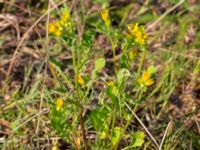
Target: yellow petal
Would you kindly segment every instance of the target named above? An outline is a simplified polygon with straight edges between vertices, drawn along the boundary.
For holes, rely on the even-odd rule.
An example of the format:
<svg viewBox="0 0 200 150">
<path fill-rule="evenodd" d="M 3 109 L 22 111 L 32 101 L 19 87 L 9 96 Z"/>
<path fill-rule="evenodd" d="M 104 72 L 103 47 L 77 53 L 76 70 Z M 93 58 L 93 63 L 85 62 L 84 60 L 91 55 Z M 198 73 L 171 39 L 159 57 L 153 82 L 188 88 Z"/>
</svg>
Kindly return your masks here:
<svg viewBox="0 0 200 150">
<path fill-rule="evenodd" d="M 107 26 L 109 26 L 111 22 L 110 23 L 109 15 L 109 11 L 106 9 L 103 10 L 99 13 L 101 13 L 101 17 Z"/>
<path fill-rule="evenodd" d="M 142 77 L 142 79 L 144 82 L 148 80 L 151 76 L 151 75 L 148 71 L 144 71 L 146 72 L 143 72 Z"/>
<path fill-rule="evenodd" d="M 131 34 L 132 36 L 136 34 L 135 33 L 139 31 L 139 24 L 137 23 L 135 24 L 128 24 L 127 26 L 128 30 Z"/>
<path fill-rule="evenodd" d="M 52 23 L 50 23 L 48 27 L 48 31 L 51 33 L 55 32 L 56 29 L 54 24 Z"/>
<path fill-rule="evenodd" d="M 55 32 L 54 33 L 56 37 L 60 37 L 62 34 L 63 33 L 59 30 L 58 30 Z"/>
<path fill-rule="evenodd" d="M 64 22 L 68 22 L 69 18 L 69 14 L 64 14 L 61 16 L 61 20 Z"/>
<path fill-rule="evenodd" d="M 80 74 L 78 77 L 78 82 L 81 86 L 85 84 L 85 82 L 83 78 L 82 78 Z"/>
<path fill-rule="evenodd" d="M 59 98 L 56 100 L 56 110 L 59 111 L 63 105 L 63 99 Z"/>
<path fill-rule="evenodd" d="M 154 84 L 154 80 L 150 78 L 151 79 L 149 79 L 145 82 L 146 86 L 152 86 L 150 85 Z"/>
<path fill-rule="evenodd" d="M 139 23 L 137 23 L 134 25 L 134 29 L 133 29 L 136 33 L 139 29 Z"/>
<path fill-rule="evenodd" d="M 75 143 L 77 149 L 80 150 L 81 146 L 81 138 L 79 136 L 74 139 Z"/>
</svg>

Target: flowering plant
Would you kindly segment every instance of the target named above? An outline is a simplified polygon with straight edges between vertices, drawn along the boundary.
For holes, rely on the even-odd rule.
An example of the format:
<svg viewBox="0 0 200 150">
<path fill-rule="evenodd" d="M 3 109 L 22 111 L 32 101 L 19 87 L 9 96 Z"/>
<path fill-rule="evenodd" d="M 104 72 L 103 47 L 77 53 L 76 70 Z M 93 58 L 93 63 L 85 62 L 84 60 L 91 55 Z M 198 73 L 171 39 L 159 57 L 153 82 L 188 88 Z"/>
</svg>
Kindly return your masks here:
<svg viewBox="0 0 200 150">
<path fill-rule="evenodd" d="M 128 24 L 124 31 L 125 34 L 120 34 L 120 30 L 113 28 L 111 19 L 108 8 L 100 11 L 101 20 L 95 24 L 96 30 L 107 38 L 110 43 L 112 49 L 113 74 L 110 79 L 100 74 L 105 68 L 108 62 L 103 56 L 99 57 L 93 62 L 90 58 L 95 56 L 95 52 L 93 43 L 96 32 L 92 32 L 90 28 L 86 28 L 83 33 L 77 36 L 77 33 L 80 33 L 78 26 L 70 13 L 69 9 L 65 6 L 61 11 L 60 19 L 57 19 L 49 24 L 49 32 L 52 38 L 58 38 L 57 42 L 64 43 L 67 48 L 70 52 L 72 57 L 72 64 L 73 68 L 72 75 L 60 72 L 59 66 L 55 63 L 51 61 L 50 70 L 57 80 L 61 76 L 56 76 L 54 70 L 57 70 L 66 83 L 64 90 L 64 93 L 59 93 L 58 99 L 53 103 L 50 115 L 52 126 L 60 136 L 66 139 L 74 148 L 79 149 L 83 147 L 86 149 L 118 149 L 119 143 L 126 138 L 130 138 L 134 137 L 127 147 L 127 148 L 141 146 L 144 141 L 144 132 L 138 131 L 137 136 L 131 136 L 137 134 L 132 131 L 126 136 L 128 126 L 129 126 L 133 116 L 127 109 L 125 104 L 129 103 L 133 108 L 134 113 L 142 101 L 140 101 L 146 97 L 143 95 L 155 82 L 154 78 L 156 71 L 155 67 L 151 66 L 146 70 L 143 71 L 143 65 L 147 51 L 147 33 L 145 33 L 143 26 L 139 26 L 139 23 L 132 24 Z M 136 58 L 139 63 L 135 72 L 132 72 L 132 63 Z M 120 55 L 116 57 L 116 47 L 121 46 L 122 51 Z M 88 138 L 90 131 L 94 131 L 95 135 L 94 141 Z M 128 86 L 136 91 L 134 95 L 130 95 L 127 89 Z M 103 86 L 102 88 L 96 87 L 95 82 L 99 82 Z M 93 100 L 98 98 L 94 108 L 92 106 Z M 92 63 L 93 69 L 88 71 L 87 69 Z M 99 89 L 98 96 L 95 92 L 95 88 Z M 139 143 L 134 142 L 135 138 L 140 141 Z M 129 85 L 127 81 L 131 81 L 132 85 Z M 60 85 L 64 86 L 62 83 Z"/>
</svg>

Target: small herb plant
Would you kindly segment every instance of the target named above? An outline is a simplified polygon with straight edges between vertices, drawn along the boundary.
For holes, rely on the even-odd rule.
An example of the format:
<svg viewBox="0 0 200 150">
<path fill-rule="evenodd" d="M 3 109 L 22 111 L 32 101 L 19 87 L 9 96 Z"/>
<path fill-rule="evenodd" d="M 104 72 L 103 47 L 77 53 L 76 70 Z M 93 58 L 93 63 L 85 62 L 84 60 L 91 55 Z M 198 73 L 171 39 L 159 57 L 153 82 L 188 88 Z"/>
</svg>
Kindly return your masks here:
<svg viewBox="0 0 200 150">
<path fill-rule="evenodd" d="M 68 51 L 71 57 L 67 63 L 69 68 L 67 72 L 62 70 L 59 60 L 55 58 L 50 58 L 49 63 L 49 69 L 54 79 L 55 86 L 50 97 L 51 110 L 49 114 L 50 116 L 52 127 L 59 136 L 70 144 L 72 149 L 99 149 L 125 149 L 130 149 L 142 146 L 144 142 L 145 134 L 141 131 L 135 131 L 131 124 L 134 117 L 126 105 L 127 104 L 131 107 L 133 112 L 137 111 L 142 102 L 144 102 L 147 96 L 147 91 L 151 91 L 150 87 L 155 84 L 156 68 L 153 66 L 145 67 L 144 62 L 148 47 L 147 42 L 148 35 L 144 32 L 144 27 L 136 23 L 126 25 L 124 28 L 120 29 L 112 26 L 112 22 L 108 8 L 99 12 L 98 18 L 87 26 L 82 26 L 76 21 L 77 17 L 71 12 L 67 6 L 63 6 L 60 10 L 60 16 L 49 23 L 49 30 L 50 38 L 54 41 L 55 45 L 60 45 L 64 51 Z M 98 34 L 104 36 L 112 50 L 112 56 L 109 68 L 107 66 L 108 61 L 102 53 L 95 46 L 95 38 Z M 106 67 L 114 74 L 108 75 L 105 71 Z M 53 150 L 58 148 L 57 142 L 54 142 Z M 117 48 L 121 49 L 120 53 L 116 53 Z M 56 48 L 56 46 L 51 48 Z"/>
</svg>

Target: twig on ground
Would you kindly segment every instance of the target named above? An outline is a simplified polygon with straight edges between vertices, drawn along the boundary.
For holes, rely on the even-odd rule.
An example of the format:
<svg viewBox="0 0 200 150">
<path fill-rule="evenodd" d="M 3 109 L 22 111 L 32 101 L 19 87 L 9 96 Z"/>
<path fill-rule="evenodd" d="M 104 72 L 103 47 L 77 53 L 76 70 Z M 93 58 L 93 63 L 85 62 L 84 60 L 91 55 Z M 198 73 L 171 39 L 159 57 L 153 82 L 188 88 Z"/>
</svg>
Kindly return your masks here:
<svg viewBox="0 0 200 150">
<path fill-rule="evenodd" d="M 162 146 L 166 137 L 168 130 L 171 124 L 171 122 L 169 122 L 167 126 L 164 134 L 161 142 L 159 148 L 159 150 L 162 150 Z"/>
<path fill-rule="evenodd" d="M 152 140 L 158 149 L 159 149 L 159 145 L 156 141 L 154 137 L 152 135 L 148 130 L 145 125 L 144 125 L 140 119 L 135 113 L 135 112 L 132 111 L 132 110 L 126 102 L 124 102 L 127 107 L 131 112 L 137 120 L 142 126 Z"/>
<path fill-rule="evenodd" d="M 185 0 L 180 0 L 178 3 L 171 8 L 169 9 L 162 15 L 154 22 L 147 27 L 145 31 L 147 32 L 148 31 L 158 24 L 159 22 L 171 12 L 181 5 Z"/>
</svg>

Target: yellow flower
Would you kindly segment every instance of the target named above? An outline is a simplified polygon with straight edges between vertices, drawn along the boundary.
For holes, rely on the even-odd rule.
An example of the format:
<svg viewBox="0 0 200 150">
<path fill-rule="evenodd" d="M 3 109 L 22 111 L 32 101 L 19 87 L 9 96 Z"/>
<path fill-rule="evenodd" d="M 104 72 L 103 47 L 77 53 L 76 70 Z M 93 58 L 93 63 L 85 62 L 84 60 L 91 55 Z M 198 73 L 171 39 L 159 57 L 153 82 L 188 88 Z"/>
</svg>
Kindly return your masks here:
<svg viewBox="0 0 200 150">
<path fill-rule="evenodd" d="M 145 72 L 144 71 L 142 75 L 138 80 L 139 83 L 142 87 L 147 86 L 152 86 L 150 85 L 154 84 L 154 80 L 151 78 L 152 74 L 150 72 L 146 71 Z"/>
<path fill-rule="evenodd" d="M 54 32 L 54 34 L 56 37 L 60 37 L 62 34 L 63 33 L 59 30 L 58 30 Z"/>
<path fill-rule="evenodd" d="M 134 39 L 135 37 L 135 42 L 141 45 L 144 45 L 146 41 L 147 37 L 147 35 L 144 31 L 143 27 L 139 27 L 139 24 L 137 23 L 135 24 L 128 24 L 127 27 L 130 34 Z"/>
<path fill-rule="evenodd" d="M 56 28 L 58 28 L 62 25 L 60 25 L 60 21 L 58 20 L 56 20 L 54 24 Z"/>
<path fill-rule="evenodd" d="M 107 27 L 108 26 L 111 24 L 109 16 L 109 11 L 106 9 L 103 10 L 99 13 L 101 13 L 101 17 L 105 23 Z"/>
<path fill-rule="evenodd" d="M 72 23 L 73 23 L 70 19 L 70 13 L 68 8 L 66 7 L 62 8 L 61 9 L 61 15 L 60 19 L 58 19 L 52 23 L 50 23 L 49 28 L 49 32 L 54 35 L 54 36 L 59 37 L 63 34 L 63 31 L 68 31 L 66 32 L 72 33 L 72 29 L 73 25 Z"/>
<path fill-rule="evenodd" d="M 61 17 L 60 21 L 60 25 L 65 26 L 67 23 L 68 25 L 69 18 L 69 14 L 63 14 Z"/>
<path fill-rule="evenodd" d="M 69 14 L 67 13 L 63 14 L 61 17 L 61 21 L 66 22 L 64 23 L 68 22 L 69 18 Z"/>
<path fill-rule="evenodd" d="M 151 78 L 146 81 L 146 86 L 152 86 L 150 85 L 154 84 L 154 80 Z"/>
<path fill-rule="evenodd" d="M 56 110 L 59 111 L 63 105 L 63 99 L 59 98 L 56 100 Z"/>
<path fill-rule="evenodd" d="M 137 33 L 139 30 L 139 24 L 137 23 L 135 24 L 129 24 L 127 25 L 128 31 L 132 34 L 130 35 L 134 35 L 136 31 Z"/>
<path fill-rule="evenodd" d="M 49 26 L 49 32 L 58 37 L 60 37 L 62 34 L 62 27 L 59 21 L 58 20 L 53 23 L 50 23 Z"/>
<path fill-rule="evenodd" d="M 142 35 L 142 32 L 140 31 L 136 32 L 135 35 L 136 39 L 135 39 L 137 43 L 141 43 L 144 44 L 144 39 Z"/>
<path fill-rule="evenodd" d="M 68 8 L 64 8 L 66 9 L 62 9 L 61 14 L 61 20 L 66 23 L 67 22 L 68 22 L 70 17 L 70 13 Z"/>
<path fill-rule="evenodd" d="M 78 80 L 77 80 L 80 85 L 82 86 L 86 83 L 85 82 L 81 75 L 79 75 L 78 78 Z"/>
<path fill-rule="evenodd" d="M 50 23 L 48 27 L 49 32 L 51 33 L 55 32 L 56 28 L 54 24 L 52 23 Z"/>
</svg>

